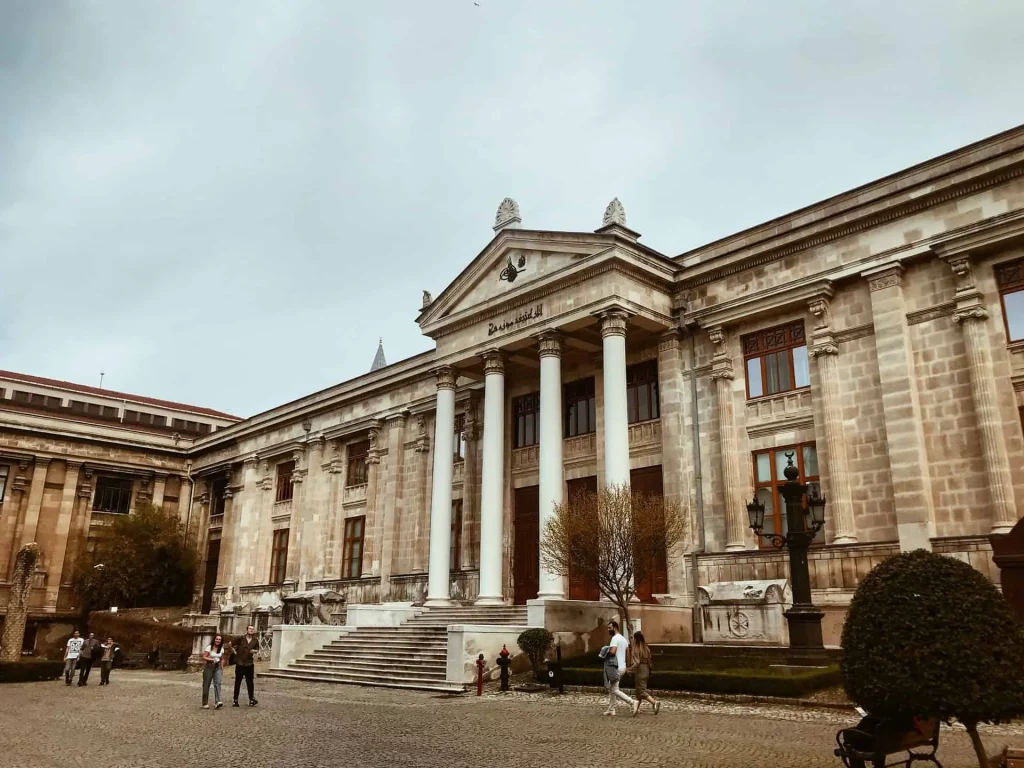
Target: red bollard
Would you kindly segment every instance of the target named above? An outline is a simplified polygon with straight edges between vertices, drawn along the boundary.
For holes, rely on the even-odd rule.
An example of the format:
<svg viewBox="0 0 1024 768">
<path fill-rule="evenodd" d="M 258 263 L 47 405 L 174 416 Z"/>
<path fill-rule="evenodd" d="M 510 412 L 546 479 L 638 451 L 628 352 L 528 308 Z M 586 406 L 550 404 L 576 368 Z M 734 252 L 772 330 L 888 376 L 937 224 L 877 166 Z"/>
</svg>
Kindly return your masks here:
<svg viewBox="0 0 1024 768">
<path fill-rule="evenodd" d="M 483 654 L 480 654 L 476 662 L 477 668 L 477 695 L 482 697 L 485 662 Z"/>
</svg>

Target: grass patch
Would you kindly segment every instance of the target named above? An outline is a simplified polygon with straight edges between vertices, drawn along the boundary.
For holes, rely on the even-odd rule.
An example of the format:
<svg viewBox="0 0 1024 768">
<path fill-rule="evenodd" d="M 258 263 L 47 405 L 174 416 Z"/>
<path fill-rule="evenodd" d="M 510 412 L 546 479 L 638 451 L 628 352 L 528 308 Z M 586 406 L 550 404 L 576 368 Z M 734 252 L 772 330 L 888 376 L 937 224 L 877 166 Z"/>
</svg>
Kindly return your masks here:
<svg viewBox="0 0 1024 768">
<path fill-rule="evenodd" d="M 753 669 L 749 668 L 718 670 L 669 670 L 652 672 L 649 687 L 655 690 L 674 690 L 707 693 L 755 695 L 795 698 L 842 683 L 842 676 L 837 665 L 820 669 L 795 670 L 789 669 Z M 589 666 L 564 669 L 565 683 L 569 685 L 604 686 L 603 669 Z M 622 688 L 633 687 L 632 673 L 627 673 L 623 680 Z"/>
<path fill-rule="evenodd" d="M 57 661 L 37 659 L 14 662 L 0 663 L 0 683 L 13 683 L 43 681 L 58 679 L 63 675 L 64 661 Z"/>
</svg>

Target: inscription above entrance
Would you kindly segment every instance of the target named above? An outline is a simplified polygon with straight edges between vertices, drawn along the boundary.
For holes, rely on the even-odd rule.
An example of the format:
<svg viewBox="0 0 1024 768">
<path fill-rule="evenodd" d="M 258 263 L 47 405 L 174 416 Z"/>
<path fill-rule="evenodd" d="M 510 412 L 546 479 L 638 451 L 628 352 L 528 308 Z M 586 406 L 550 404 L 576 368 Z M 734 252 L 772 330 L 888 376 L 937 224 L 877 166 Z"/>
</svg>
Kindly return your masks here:
<svg viewBox="0 0 1024 768">
<path fill-rule="evenodd" d="M 530 323 L 543 317 L 543 304 L 540 303 L 527 310 L 522 311 L 513 317 L 505 319 L 500 322 L 488 322 L 488 335 L 491 336 L 498 333 L 514 329 Z"/>
</svg>

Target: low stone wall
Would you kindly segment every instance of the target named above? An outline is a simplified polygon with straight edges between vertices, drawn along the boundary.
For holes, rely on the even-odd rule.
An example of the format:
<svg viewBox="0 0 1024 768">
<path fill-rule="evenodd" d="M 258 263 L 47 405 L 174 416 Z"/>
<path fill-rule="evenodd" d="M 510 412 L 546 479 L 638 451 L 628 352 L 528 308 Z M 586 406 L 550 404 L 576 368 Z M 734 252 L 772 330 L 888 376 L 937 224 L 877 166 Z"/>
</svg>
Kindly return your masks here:
<svg viewBox="0 0 1024 768">
<path fill-rule="evenodd" d="M 347 615 L 346 626 L 354 628 L 365 627 L 398 627 L 417 615 L 423 613 L 423 609 L 414 607 L 411 603 L 397 603 L 393 604 L 373 605 L 347 605 Z"/>
<path fill-rule="evenodd" d="M 273 635 L 271 657 L 271 667 L 275 669 L 285 668 L 289 664 L 349 633 L 353 628 L 328 625 L 277 625 L 272 628 Z"/>
<path fill-rule="evenodd" d="M 503 646 L 507 647 L 511 655 L 513 673 L 530 669 L 530 661 L 519 648 L 516 641 L 519 635 L 530 627 L 523 626 L 460 625 L 452 625 L 448 628 L 446 681 L 469 685 L 475 683 L 477 672 L 476 662 L 480 653 L 484 654 L 485 666 L 485 680 L 497 679 L 501 674 L 496 661 Z"/>
</svg>

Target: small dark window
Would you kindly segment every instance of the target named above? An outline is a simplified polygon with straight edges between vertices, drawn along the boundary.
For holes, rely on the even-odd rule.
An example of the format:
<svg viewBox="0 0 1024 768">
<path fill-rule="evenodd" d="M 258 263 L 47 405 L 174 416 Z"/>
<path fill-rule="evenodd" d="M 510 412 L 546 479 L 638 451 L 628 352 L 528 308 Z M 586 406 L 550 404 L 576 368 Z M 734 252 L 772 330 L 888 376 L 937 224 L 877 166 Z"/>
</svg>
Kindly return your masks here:
<svg viewBox="0 0 1024 768">
<path fill-rule="evenodd" d="M 22 391 L 15 390 L 13 393 L 12 402 L 26 405 L 31 404 L 31 393 Z"/>
<path fill-rule="evenodd" d="M 514 448 L 520 448 L 535 445 L 539 442 L 539 414 L 540 400 L 539 393 L 533 393 L 513 399 L 513 414 L 515 419 L 514 430 Z"/>
<path fill-rule="evenodd" d="M 103 512 L 125 514 L 129 512 L 132 493 L 132 479 L 101 476 L 97 478 L 96 489 L 93 505 L 93 510 Z"/>
<path fill-rule="evenodd" d="M 102 408 L 101 417 L 105 419 L 109 419 L 113 420 L 118 418 L 118 408 L 111 406 L 103 406 Z"/>
<path fill-rule="evenodd" d="M 596 414 L 595 381 L 593 377 L 567 383 L 564 387 L 564 437 L 572 437 L 596 432 Z"/>
<path fill-rule="evenodd" d="M 281 529 L 273 532 L 271 563 L 271 569 L 269 579 L 269 583 L 274 585 L 282 583 L 286 575 L 287 557 L 289 541 L 289 529 Z"/>
<path fill-rule="evenodd" d="M 86 403 L 86 413 L 91 416 L 101 417 L 103 413 L 103 406 L 99 404 L 91 403 Z"/>
<path fill-rule="evenodd" d="M 3 502 L 5 495 L 9 473 L 9 466 L 5 465 L 0 465 L 0 503 Z"/>
<path fill-rule="evenodd" d="M 166 427 L 167 425 L 167 417 L 163 416 L 155 415 L 153 417 L 153 426 Z"/>
<path fill-rule="evenodd" d="M 82 414 L 86 413 L 86 408 L 87 404 L 82 401 L 76 401 L 72 400 L 70 403 L 70 409 L 73 413 Z"/>
<path fill-rule="evenodd" d="M 367 461 L 370 445 L 368 439 L 356 443 L 352 443 L 347 446 L 347 462 L 346 487 L 360 486 L 367 483 Z"/>
<path fill-rule="evenodd" d="M 213 481 L 211 488 L 212 503 L 211 510 L 211 516 L 223 515 L 226 507 L 226 500 L 225 495 L 227 490 L 228 482 L 227 478 L 222 476 Z"/>
<path fill-rule="evenodd" d="M 450 570 L 455 571 L 461 570 L 461 544 L 463 508 L 463 503 L 461 499 L 457 499 L 452 501 L 452 524 L 450 544 Z"/>
<path fill-rule="evenodd" d="M 743 336 L 741 341 L 745 360 L 748 399 L 777 394 L 810 386 L 808 356 L 803 321 Z"/>
<path fill-rule="evenodd" d="M 365 516 L 345 519 L 342 571 L 342 578 L 357 578 L 361 577 Z"/>
<path fill-rule="evenodd" d="M 657 360 L 653 359 L 627 367 L 627 415 L 629 424 L 660 418 L 660 410 Z"/>
<path fill-rule="evenodd" d="M 1024 340 L 1024 259 L 1018 261 L 996 265 L 996 279 L 1002 304 L 1005 325 L 1008 341 L 1015 341 Z"/>
<path fill-rule="evenodd" d="M 62 398 L 58 397 L 47 396 L 45 400 L 45 407 L 50 410 L 58 410 L 62 408 L 63 403 Z"/>
<path fill-rule="evenodd" d="M 211 425 L 206 423 L 199 423 L 198 426 L 198 430 L 197 430 L 199 434 L 208 434 L 211 430 Z"/>
<path fill-rule="evenodd" d="M 465 461 L 466 443 L 465 418 L 464 412 L 456 415 L 455 419 L 454 434 L 454 462 Z"/>
<path fill-rule="evenodd" d="M 276 502 L 292 501 L 294 491 L 293 474 L 295 467 L 295 461 L 288 461 L 277 464 Z"/>
</svg>

